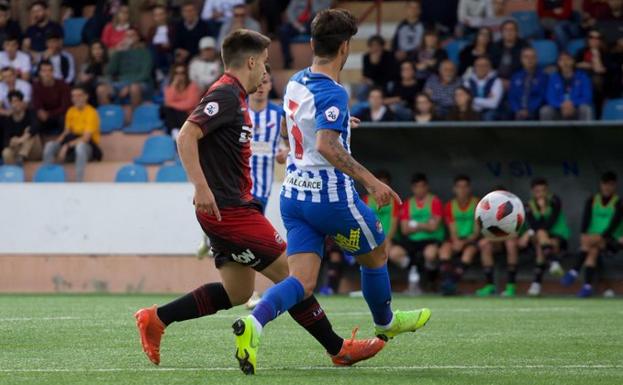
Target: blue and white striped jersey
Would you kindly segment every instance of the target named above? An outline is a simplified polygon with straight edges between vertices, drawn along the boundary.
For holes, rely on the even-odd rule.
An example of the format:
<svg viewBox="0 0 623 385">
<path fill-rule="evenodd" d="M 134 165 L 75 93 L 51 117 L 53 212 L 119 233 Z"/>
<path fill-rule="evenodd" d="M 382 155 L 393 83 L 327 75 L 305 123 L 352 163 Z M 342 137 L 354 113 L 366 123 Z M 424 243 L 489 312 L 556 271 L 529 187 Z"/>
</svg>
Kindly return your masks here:
<svg viewBox="0 0 623 385">
<path fill-rule="evenodd" d="M 288 83 L 284 97 L 284 111 L 287 124 L 291 152 L 288 161 L 287 173 L 282 189 L 282 197 L 317 203 L 340 202 L 352 202 L 357 196 L 352 179 L 332 166 L 316 149 L 316 134 L 319 129 L 329 129 L 341 132 L 342 145 L 350 153 L 350 118 L 348 108 L 348 96 L 346 90 L 331 78 L 321 73 L 313 73 L 307 68 L 295 74 Z"/>
<path fill-rule="evenodd" d="M 281 107 L 273 103 L 269 102 L 266 108 L 261 111 L 253 111 L 250 107 L 248 111 L 250 118 L 253 123 L 253 139 L 251 143 L 252 151 L 251 161 L 252 194 L 256 197 L 264 199 L 268 199 L 270 194 L 273 181 L 274 167 L 275 157 L 278 149 L 280 134 L 281 120 L 283 116 L 283 111 Z"/>
</svg>

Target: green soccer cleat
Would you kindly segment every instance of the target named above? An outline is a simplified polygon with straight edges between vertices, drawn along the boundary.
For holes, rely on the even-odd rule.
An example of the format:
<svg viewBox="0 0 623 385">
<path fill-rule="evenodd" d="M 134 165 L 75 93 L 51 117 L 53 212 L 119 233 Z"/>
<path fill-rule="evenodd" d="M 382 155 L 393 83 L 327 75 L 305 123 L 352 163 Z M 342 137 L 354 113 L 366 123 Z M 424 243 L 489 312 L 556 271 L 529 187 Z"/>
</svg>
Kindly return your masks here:
<svg viewBox="0 0 623 385">
<path fill-rule="evenodd" d="M 511 283 L 508 283 L 505 288 L 505 289 L 501 294 L 502 297 L 515 297 L 516 295 L 516 285 Z"/>
<path fill-rule="evenodd" d="M 483 287 L 479 289 L 475 292 L 476 296 L 481 297 L 485 297 L 495 295 L 496 291 L 496 286 L 492 284 L 488 284 Z"/>
<path fill-rule="evenodd" d="M 425 326 L 431 316 L 431 310 L 427 308 L 422 308 L 424 309 L 409 311 L 395 311 L 393 314 L 393 320 L 389 329 L 384 329 L 377 326 L 375 328 L 375 335 L 382 340 L 387 341 L 395 337 L 396 335 L 407 332 L 413 332 Z"/>
<path fill-rule="evenodd" d="M 251 316 L 248 316 L 237 319 L 232 326 L 235 337 L 236 351 L 235 356 L 239 363 L 240 369 L 247 375 L 253 375 L 255 372 L 257 361 L 257 353 L 259 346 L 260 334 L 256 329 Z"/>
</svg>

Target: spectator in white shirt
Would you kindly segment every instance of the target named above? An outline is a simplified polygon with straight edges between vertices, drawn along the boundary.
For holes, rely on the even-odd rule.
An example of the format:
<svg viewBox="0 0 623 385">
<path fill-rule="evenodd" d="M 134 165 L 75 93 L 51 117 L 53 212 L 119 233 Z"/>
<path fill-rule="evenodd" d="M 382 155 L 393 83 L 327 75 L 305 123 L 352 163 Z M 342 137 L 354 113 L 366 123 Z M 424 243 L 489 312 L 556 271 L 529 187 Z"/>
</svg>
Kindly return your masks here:
<svg viewBox="0 0 623 385">
<path fill-rule="evenodd" d="M 189 75 L 191 81 L 197 84 L 202 94 L 222 73 L 220 59 L 217 54 L 214 38 L 207 36 L 201 39 L 199 43 L 199 55 L 192 60 L 190 64 Z"/>
<path fill-rule="evenodd" d="M 16 36 L 9 36 L 4 40 L 3 47 L 4 51 L 0 51 L 0 68 L 11 67 L 15 69 L 19 78 L 28 81 L 30 77 L 31 68 L 31 61 L 29 55 L 19 50 L 19 38 Z"/>
<path fill-rule="evenodd" d="M 475 60 L 473 71 L 465 81 L 465 85 L 471 92 L 474 97 L 473 102 L 473 106 L 474 110 L 481 113 L 482 120 L 489 121 L 497 120 L 498 111 L 503 95 L 503 83 L 492 68 L 491 62 L 488 57 L 483 56 Z"/>
<path fill-rule="evenodd" d="M 460 34 L 466 37 L 475 34 L 479 28 L 485 25 L 485 20 L 494 17 L 495 12 L 493 7 L 492 0 L 460 0 L 459 2 L 457 14 L 458 16 L 459 26 L 461 29 Z"/>
<path fill-rule="evenodd" d="M 7 116 L 11 114 L 10 109 L 11 109 L 10 102 L 8 98 L 9 91 L 17 90 L 21 92 L 24 97 L 24 102 L 29 103 L 31 99 L 32 88 L 29 82 L 17 78 L 16 71 L 13 67 L 8 66 L 1 69 L 2 80 L 0 83 L 0 116 Z"/>
</svg>

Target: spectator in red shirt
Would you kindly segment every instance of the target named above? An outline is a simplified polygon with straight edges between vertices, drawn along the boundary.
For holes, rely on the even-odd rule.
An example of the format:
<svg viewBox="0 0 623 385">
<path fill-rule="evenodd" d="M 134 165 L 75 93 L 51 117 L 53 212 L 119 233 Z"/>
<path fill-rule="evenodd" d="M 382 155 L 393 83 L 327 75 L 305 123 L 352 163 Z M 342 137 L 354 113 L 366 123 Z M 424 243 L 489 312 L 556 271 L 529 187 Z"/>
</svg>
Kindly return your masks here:
<svg viewBox="0 0 623 385">
<path fill-rule="evenodd" d="M 103 30 L 101 40 L 109 49 L 113 50 L 119 48 L 119 45 L 123 43 L 125 39 L 127 30 L 129 27 L 129 20 L 130 16 L 129 7 L 126 5 L 122 5 L 114 16 L 112 21 L 106 24 Z"/>
<path fill-rule="evenodd" d="M 64 120 L 65 114 L 70 105 L 70 88 L 63 80 L 54 78 L 54 68 L 51 62 L 44 60 L 39 63 L 39 81 L 35 82 L 33 86 L 33 98 L 32 102 L 36 117 L 37 131 L 45 135 L 53 135 L 58 134 L 64 130 Z"/>
<path fill-rule="evenodd" d="M 545 31 L 552 34 L 561 50 L 565 50 L 568 42 L 572 39 L 581 35 L 580 20 L 574 20 L 575 16 L 573 12 L 573 0 L 537 0 L 537 11 L 541 24 Z"/>
</svg>

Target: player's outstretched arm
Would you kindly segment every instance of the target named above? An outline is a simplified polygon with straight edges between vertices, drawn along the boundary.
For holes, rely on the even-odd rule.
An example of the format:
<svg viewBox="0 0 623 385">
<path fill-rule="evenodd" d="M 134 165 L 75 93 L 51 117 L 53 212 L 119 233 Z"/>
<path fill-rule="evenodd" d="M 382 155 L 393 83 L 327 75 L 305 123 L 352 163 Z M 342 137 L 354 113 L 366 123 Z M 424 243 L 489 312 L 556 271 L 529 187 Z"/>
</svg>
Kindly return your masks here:
<svg viewBox="0 0 623 385">
<path fill-rule="evenodd" d="M 403 203 L 397 193 L 393 191 L 390 187 L 378 180 L 375 176 L 352 157 L 344 148 L 340 140 L 340 132 L 328 129 L 321 129 L 317 131 L 316 150 L 335 167 L 363 185 L 370 194 L 373 195 L 376 201 L 381 207 L 389 204 L 393 198 L 400 203 Z"/>
<path fill-rule="evenodd" d="M 215 198 L 204 175 L 200 164 L 198 146 L 198 142 L 204 135 L 200 127 L 196 124 L 187 120 L 182 127 L 177 140 L 178 152 L 183 165 L 189 180 L 195 186 L 194 204 L 197 209 L 215 217 L 220 221 L 221 217 Z"/>
</svg>

